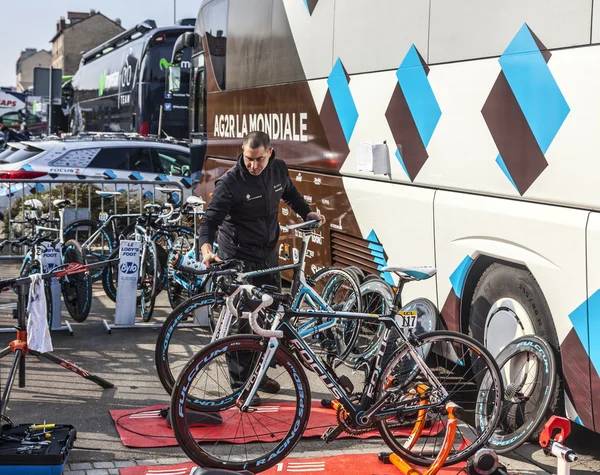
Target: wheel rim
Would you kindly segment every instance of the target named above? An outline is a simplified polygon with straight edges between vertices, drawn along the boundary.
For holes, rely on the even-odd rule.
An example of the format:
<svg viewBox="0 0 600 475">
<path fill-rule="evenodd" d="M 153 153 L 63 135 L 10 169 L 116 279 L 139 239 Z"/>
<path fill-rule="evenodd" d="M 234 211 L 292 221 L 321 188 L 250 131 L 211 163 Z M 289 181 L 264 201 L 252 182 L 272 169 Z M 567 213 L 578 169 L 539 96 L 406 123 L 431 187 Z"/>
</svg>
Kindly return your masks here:
<svg viewBox="0 0 600 475">
<path fill-rule="evenodd" d="M 509 343 L 522 336 L 536 334 L 532 319 L 526 310 L 517 300 L 509 298 L 503 298 L 497 300 L 491 307 L 487 315 L 484 334 L 484 343 L 486 347 L 495 358 Z"/>
</svg>

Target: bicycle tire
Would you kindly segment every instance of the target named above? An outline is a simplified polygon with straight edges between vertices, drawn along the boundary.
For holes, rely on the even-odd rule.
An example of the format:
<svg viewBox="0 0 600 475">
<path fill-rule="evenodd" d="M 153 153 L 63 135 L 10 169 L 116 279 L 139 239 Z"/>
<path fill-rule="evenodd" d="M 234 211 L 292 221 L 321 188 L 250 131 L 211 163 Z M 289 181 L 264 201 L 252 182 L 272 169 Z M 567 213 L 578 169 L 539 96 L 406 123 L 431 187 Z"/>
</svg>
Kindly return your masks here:
<svg viewBox="0 0 600 475">
<path fill-rule="evenodd" d="M 391 286 L 384 280 L 378 276 L 370 274 L 371 277 L 365 278 L 361 284 L 360 289 L 363 313 L 382 315 L 389 315 L 394 299 L 394 292 Z M 378 348 L 382 337 L 385 326 L 381 323 L 375 322 L 359 321 L 359 328 L 357 340 L 351 352 L 345 360 L 348 364 L 352 365 L 362 361 L 368 360 L 374 355 Z"/>
<path fill-rule="evenodd" d="M 214 305 L 225 303 L 223 299 L 217 299 L 213 292 L 206 292 L 194 296 L 178 305 L 168 316 L 159 331 L 155 348 L 155 364 L 159 379 L 165 390 L 170 395 L 176 380 L 182 369 L 189 360 L 190 356 L 201 350 L 210 340 L 212 332 L 208 333 L 200 328 L 190 327 L 184 329 L 183 324 L 194 319 L 194 313 L 205 306 L 210 306 L 209 315 Z M 182 347 L 181 357 L 175 351 L 175 345 Z"/>
<path fill-rule="evenodd" d="M 311 397 L 309 384 L 302 366 L 287 348 L 280 346 L 274 354 L 273 363 L 277 363 L 280 377 L 287 376 L 293 389 L 285 394 L 293 394 L 292 417 L 288 430 L 271 429 L 263 424 L 256 427 L 272 438 L 269 442 L 260 442 L 260 448 L 253 446 L 253 453 L 249 455 L 244 444 L 232 443 L 224 454 L 209 454 L 207 450 L 219 451 L 218 444 L 211 442 L 204 445 L 201 438 L 195 438 L 190 432 L 186 417 L 189 410 L 202 413 L 211 413 L 222 412 L 228 409 L 232 410 L 223 421 L 222 426 L 238 415 L 244 428 L 243 418 L 246 416 L 256 435 L 254 411 L 241 413 L 235 404 L 240 390 L 231 388 L 230 383 L 225 397 L 219 396 L 219 399 L 203 400 L 196 399 L 191 392 L 195 389 L 196 378 L 201 377 L 205 368 L 209 371 L 212 361 L 229 354 L 232 359 L 237 351 L 253 352 L 257 355 L 264 355 L 269 342 L 255 335 L 239 336 L 234 335 L 214 342 L 198 353 L 191 359 L 180 375 L 174 388 L 171 403 L 172 428 L 180 447 L 192 461 L 202 467 L 232 470 L 247 470 L 254 473 L 263 471 L 281 462 L 294 448 L 299 441 L 307 425 L 310 412 Z M 234 449 L 244 451 L 248 460 L 240 460 L 241 456 L 235 455 L 236 460 L 224 460 L 228 451 L 231 458 Z M 255 457 L 256 450 L 265 449 L 264 444 L 272 444 L 265 453 Z M 269 423 L 276 420 L 279 411 L 268 413 Z M 242 440 L 247 439 L 242 428 Z M 189 404 L 194 399 L 198 404 Z M 222 387 L 217 383 L 217 390 Z M 228 375 L 222 375 L 228 380 Z"/>
<path fill-rule="evenodd" d="M 449 465 L 466 460 L 487 443 L 494 431 L 501 414 L 501 404 L 503 392 L 502 379 L 497 363 L 488 350 L 475 340 L 463 334 L 444 330 L 426 333 L 418 337 L 417 350 L 427 354 L 425 361 L 450 395 L 444 400 L 464 404 L 465 414 L 457 432 L 458 440 L 453 441 L 453 450 L 443 465 Z M 445 436 L 445 423 L 436 421 L 431 427 L 428 437 L 423 439 L 424 443 L 400 443 L 387 426 L 389 419 L 378 421 L 377 426 L 384 441 L 393 452 L 408 462 L 424 466 L 430 466 L 435 459 L 442 445 L 438 439 Z M 389 377 L 396 371 L 395 377 L 399 380 L 403 394 L 413 385 L 419 384 L 420 373 L 415 364 L 407 363 L 408 351 L 406 347 L 400 347 L 384 366 L 378 381 L 376 400 L 381 397 Z M 465 437 L 463 433 L 468 427 L 467 414 L 470 418 L 467 402 L 474 407 L 470 438 Z M 460 375 L 449 375 L 449 368 L 439 369 L 445 360 Z M 478 393 L 489 391 L 489 399 L 483 401 L 480 395 L 472 401 L 467 400 Z M 463 395 L 464 401 L 453 397 L 463 387 L 468 395 Z M 476 433 L 482 424 L 477 425 L 483 417 L 487 417 L 482 432 Z M 445 411 L 429 410 L 432 415 L 437 413 L 437 417 L 443 417 Z M 464 345 L 468 351 L 459 350 L 459 345 Z M 434 427 L 442 428 L 440 432 L 434 433 Z M 420 453 L 416 450 L 417 446 L 423 447 Z M 471 375 L 473 368 L 477 368 L 477 372 Z M 486 369 L 480 369 L 485 363 Z M 401 375 L 397 372 L 399 365 Z M 465 377 L 472 377 L 466 381 Z"/>
<path fill-rule="evenodd" d="M 103 239 L 106 246 L 103 245 L 101 252 L 92 252 L 85 248 L 85 259 L 88 264 L 106 260 L 113 250 L 113 245 L 115 238 L 108 232 L 106 228 L 101 229 L 103 222 L 93 220 L 85 219 L 81 219 L 72 222 L 67 225 L 64 230 L 64 242 L 72 239 L 80 243 L 84 242 L 100 228 L 100 238 Z M 99 269 L 90 275 L 94 283 L 102 277 L 102 269 Z M 82 232 L 77 230 L 78 227 L 90 228 L 89 233 L 82 238 L 78 234 Z"/>
<path fill-rule="evenodd" d="M 142 320 L 147 323 L 151 318 L 153 313 L 159 280 L 159 266 L 157 250 L 157 245 L 152 241 L 145 243 L 146 251 L 141 267 L 140 282 L 139 282 L 141 302 L 140 301 Z"/>
<path fill-rule="evenodd" d="M 331 266 L 321 269 L 310 277 L 310 283 L 329 306 L 342 306 L 336 310 L 349 311 L 360 313 L 362 309 L 362 300 L 360 296 L 360 285 L 354 274 L 343 269 Z M 313 341 L 311 345 L 317 354 L 325 352 L 331 358 L 337 358 L 343 360 L 350 354 L 358 338 L 359 327 L 358 321 L 340 318 L 336 320 L 336 325 L 325 335 L 320 332 L 311 337 Z M 327 340 L 333 340 L 333 345 L 327 344 Z M 347 288 L 351 294 L 345 294 Z M 302 306 L 302 300 L 297 306 Z"/>
<path fill-rule="evenodd" d="M 191 291 L 197 276 L 189 276 L 185 273 L 175 269 L 172 264 L 171 259 L 173 253 L 177 253 L 181 255 L 185 255 L 191 251 L 193 244 L 188 238 L 179 236 L 173 243 L 168 255 L 167 266 L 167 274 L 168 278 L 167 287 L 167 293 L 172 310 L 176 308 L 183 302 L 188 299 L 193 295 Z M 188 287 L 183 285 L 175 279 L 176 273 L 178 278 L 182 279 Z"/>
<path fill-rule="evenodd" d="M 88 273 L 79 273 L 60 278 L 61 290 L 66 308 L 73 319 L 78 322 L 82 322 L 86 320 L 91 309 L 92 293 L 92 280 Z M 86 263 L 84 254 L 80 244 L 74 240 L 68 240 L 63 247 L 63 264 L 66 265 L 73 262 L 85 265 Z"/>
<path fill-rule="evenodd" d="M 553 349 L 544 339 L 534 335 L 525 335 L 515 340 L 505 347 L 496 358 L 505 384 L 503 408 L 500 422 L 497 429 L 488 442 L 488 446 L 500 454 L 512 451 L 527 441 L 538 437 L 544 421 L 549 415 L 549 411 L 558 398 L 559 388 L 556 362 Z M 543 376 L 539 382 L 533 383 L 530 373 L 532 365 L 537 374 Z M 506 387 L 506 380 L 520 382 L 516 387 L 514 383 Z M 527 366 L 530 367 L 525 375 L 522 370 Z M 536 364 L 529 358 L 537 358 Z M 527 353 L 526 362 L 522 357 Z M 509 378 L 507 374 L 508 370 L 511 374 Z M 526 413 L 528 408 L 533 411 Z"/>
<path fill-rule="evenodd" d="M 47 316 L 47 321 L 49 328 L 51 328 L 52 320 L 52 295 L 50 287 L 50 280 L 43 281 L 45 289 L 46 304 Z M 25 277 L 29 276 L 33 274 L 40 274 L 41 270 L 40 263 L 34 260 L 29 260 L 25 265 L 22 272 L 20 273 L 20 277 Z M 29 293 L 29 289 L 30 285 L 28 283 L 27 288 L 27 294 Z"/>
</svg>

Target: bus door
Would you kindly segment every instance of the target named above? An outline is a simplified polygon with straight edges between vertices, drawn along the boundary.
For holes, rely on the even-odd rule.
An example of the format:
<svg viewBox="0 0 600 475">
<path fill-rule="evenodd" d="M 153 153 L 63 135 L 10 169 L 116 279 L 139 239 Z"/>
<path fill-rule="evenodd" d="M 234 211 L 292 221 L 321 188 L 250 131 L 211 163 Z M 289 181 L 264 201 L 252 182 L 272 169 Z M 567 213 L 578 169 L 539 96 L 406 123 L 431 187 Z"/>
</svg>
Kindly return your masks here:
<svg viewBox="0 0 600 475">
<path fill-rule="evenodd" d="M 207 143 L 206 122 L 206 106 L 205 83 L 204 53 L 199 53 L 192 58 L 193 72 L 191 86 L 190 109 L 190 148 L 192 164 L 192 179 L 194 182 L 199 181 L 206 154 Z"/>
</svg>

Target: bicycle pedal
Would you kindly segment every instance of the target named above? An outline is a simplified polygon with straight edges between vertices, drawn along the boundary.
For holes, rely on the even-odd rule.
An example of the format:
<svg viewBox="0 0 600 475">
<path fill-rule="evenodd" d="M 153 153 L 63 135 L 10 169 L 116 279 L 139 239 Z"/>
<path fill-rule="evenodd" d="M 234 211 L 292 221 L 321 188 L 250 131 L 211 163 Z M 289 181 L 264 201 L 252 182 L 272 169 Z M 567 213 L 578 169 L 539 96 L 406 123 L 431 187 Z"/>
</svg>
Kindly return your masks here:
<svg viewBox="0 0 600 475">
<path fill-rule="evenodd" d="M 344 432 L 344 428 L 341 424 L 337 426 L 330 426 L 326 431 L 321 437 L 321 438 L 325 443 L 329 443 L 334 441 L 335 440 Z"/>
</svg>

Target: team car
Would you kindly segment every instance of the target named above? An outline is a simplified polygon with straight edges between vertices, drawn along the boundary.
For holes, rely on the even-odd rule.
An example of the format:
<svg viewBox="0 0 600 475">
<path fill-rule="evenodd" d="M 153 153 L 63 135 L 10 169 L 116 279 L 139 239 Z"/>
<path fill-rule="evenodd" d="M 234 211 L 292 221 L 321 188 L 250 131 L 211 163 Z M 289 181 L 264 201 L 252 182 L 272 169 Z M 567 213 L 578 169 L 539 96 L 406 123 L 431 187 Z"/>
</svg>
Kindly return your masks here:
<svg viewBox="0 0 600 475">
<path fill-rule="evenodd" d="M 191 193 L 191 161 L 189 149 L 184 143 L 126 134 L 106 135 L 95 134 L 83 136 L 58 138 L 41 141 L 28 141 L 9 143 L 6 149 L 0 152 L 0 214 L 4 214 L 14 199 L 25 197 L 37 191 L 44 191 L 47 186 L 56 183 L 75 180 L 82 182 L 94 180 L 111 181 L 129 181 L 133 184 L 140 181 L 152 181 L 161 186 L 174 182 L 181 184 L 185 196 L 187 191 Z M 156 187 L 143 185 L 144 193 L 150 200 Z M 13 180 L 28 180 L 23 182 Z"/>
</svg>

